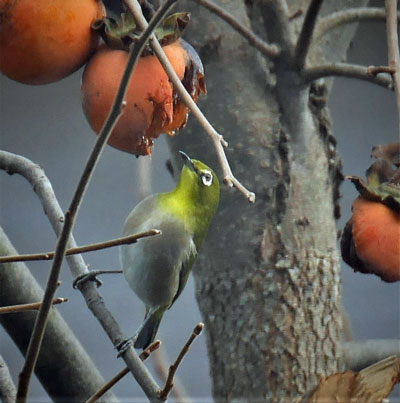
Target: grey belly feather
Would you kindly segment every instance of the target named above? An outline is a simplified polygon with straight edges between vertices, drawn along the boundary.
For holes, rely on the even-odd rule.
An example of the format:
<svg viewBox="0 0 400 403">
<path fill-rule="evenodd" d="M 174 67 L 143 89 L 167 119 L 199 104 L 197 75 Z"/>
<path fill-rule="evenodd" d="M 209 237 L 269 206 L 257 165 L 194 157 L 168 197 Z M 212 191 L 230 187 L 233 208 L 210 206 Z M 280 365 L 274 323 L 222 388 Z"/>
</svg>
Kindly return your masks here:
<svg viewBox="0 0 400 403">
<path fill-rule="evenodd" d="M 124 235 L 132 234 L 154 228 L 162 231 L 162 235 L 141 239 L 135 244 L 121 246 L 121 262 L 125 277 L 131 288 L 148 307 L 169 307 L 173 301 L 179 289 L 180 272 L 196 253 L 196 249 L 191 235 L 177 219 L 165 213 L 161 213 L 154 208 L 155 199 L 151 196 L 138 205 L 129 216 L 124 231 Z M 154 211 L 150 215 L 147 208 Z M 148 218 L 144 219 L 144 212 Z"/>
</svg>

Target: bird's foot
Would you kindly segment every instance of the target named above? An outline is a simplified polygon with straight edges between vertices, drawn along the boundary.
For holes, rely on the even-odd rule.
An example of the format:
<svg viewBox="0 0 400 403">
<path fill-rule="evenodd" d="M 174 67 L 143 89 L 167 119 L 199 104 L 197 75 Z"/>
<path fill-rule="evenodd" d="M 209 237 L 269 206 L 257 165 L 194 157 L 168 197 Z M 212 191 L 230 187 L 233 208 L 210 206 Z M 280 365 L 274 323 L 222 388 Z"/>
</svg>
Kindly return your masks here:
<svg viewBox="0 0 400 403">
<path fill-rule="evenodd" d="M 97 278 L 98 275 L 105 274 L 122 273 L 122 270 L 96 270 L 80 275 L 74 279 L 72 285 L 74 289 L 82 287 L 80 286 L 87 281 L 95 281 L 96 285 L 97 288 L 101 286 L 103 284 L 102 281 Z"/>
<path fill-rule="evenodd" d="M 97 288 L 101 286 L 102 285 L 102 281 L 97 278 L 98 272 L 96 271 L 91 271 L 91 272 L 80 275 L 74 279 L 72 285 L 74 289 L 80 288 L 82 284 L 88 281 L 95 281 L 96 285 Z"/>
<path fill-rule="evenodd" d="M 135 336 L 133 336 L 129 338 L 124 340 L 115 346 L 115 347 L 117 350 L 118 351 L 117 358 L 121 357 L 121 355 L 125 353 L 133 344 L 135 340 Z"/>
</svg>

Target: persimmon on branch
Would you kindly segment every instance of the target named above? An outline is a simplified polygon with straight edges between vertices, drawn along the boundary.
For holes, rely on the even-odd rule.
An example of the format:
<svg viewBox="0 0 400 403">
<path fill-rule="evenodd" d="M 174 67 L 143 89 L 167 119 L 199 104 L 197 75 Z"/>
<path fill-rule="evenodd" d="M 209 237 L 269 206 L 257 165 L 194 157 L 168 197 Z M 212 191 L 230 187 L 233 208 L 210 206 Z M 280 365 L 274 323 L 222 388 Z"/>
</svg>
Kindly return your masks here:
<svg viewBox="0 0 400 403">
<path fill-rule="evenodd" d="M 245 188 L 237 178 L 233 174 L 223 148 L 228 146 L 222 135 L 220 135 L 208 121 L 184 87 L 169 61 L 155 35 L 152 34 L 149 41 L 151 47 L 156 55 L 171 81 L 176 91 L 181 99 L 190 110 L 210 137 L 215 148 L 218 158 L 220 162 L 223 174 L 223 182 L 229 187 L 235 186 L 248 200 L 251 204 L 255 202 L 255 194 Z M 135 20 L 137 26 L 142 30 L 147 29 L 148 24 L 143 15 L 140 4 L 137 0 L 124 0 L 125 3 Z"/>
</svg>

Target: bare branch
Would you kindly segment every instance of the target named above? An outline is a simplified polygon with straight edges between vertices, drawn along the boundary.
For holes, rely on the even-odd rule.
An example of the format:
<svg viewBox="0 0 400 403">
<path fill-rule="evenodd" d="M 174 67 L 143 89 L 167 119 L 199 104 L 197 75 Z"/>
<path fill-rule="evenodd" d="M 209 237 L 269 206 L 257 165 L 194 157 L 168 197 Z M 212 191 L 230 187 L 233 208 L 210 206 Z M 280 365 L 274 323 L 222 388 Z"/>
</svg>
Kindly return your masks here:
<svg viewBox="0 0 400 403">
<path fill-rule="evenodd" d="M 176 360 L 170 367 L 166 383 L 163 390 L 162 390 L 160 395 L 161 399 L 166 400 L 169 393 L 173 387 L 173 382 L 174 376 L 185 355 L 187 354 L 193 341 L 200 335 L 204 327 L 204 323 L 199 323 L 193 330 L 191 335 L 188 340 L 183 347 Z"/>
<path fill-rule="evenodd" d="M 281 55 L 283 52 L 287 61 L 293 62 L 294 57 L 295 45 L 295 33 L 291 23 L 291 18 L 294 16 L 289 15 L 289 9 L 286 0 L 272 0 L 260 2 L 261 14 L 264 21 L 265 30 L 270 37 L 277 38 L 274 40 L 278 41 L 281 48 Z"/>
<path fill-rule="evenodd" d="M 400 339 L 374 339 L 372 340 L 353 341 L 344 343 L 344 354 L 345 356 L 346 368 L 354 371 L 358 371 L 386 358 L 393 355 L 396 355 L 400 357 Z"/>
<path fill-rule="evenodd" d="M 190 110 L 210 137 L 213 143 L 219 159 L 223 173 L 223 182 L 230 187 L 234 186 L 244 195 L 250 203 L 254 203 L 255 199 L 255 194 L 246 189 L 233 175 L 224 151 L 224 146 L 226 147 L 227 143 L 222 136 L 214 128 L 208 121 L 186 90 L 175 72 L 156 37 L 153 34 L 150 39 L 150 44 L 153 50 L 167 74 L 180 98 Z M 140 5 L 137 0 L 123 0 L 132 14 L 138 27 L 143 30 L 147 28 L 147 22 L 142 13 Z"/>
<path fill-rule="evenodd" d="M 153 236 L 161 234 L 161 230 L 151 229 L 151 230 L 136 234 L 107 241 L 74 248 L 68 249 L 66 251 L 66 256 L 94 251 L 108 248 L 118 246 L 124 244 L 131 244 L 142 238 Z M 44 253 L 21 255 L 9 256 L 0 256 L 0 263 L 4 263 L 22 261 L 52 260 L 54 256 L 54 252 L 44 252 Z"/>
<path fill-rule="evenodd" d="M 7 365 L 0 354 L 0 400 L 4 403 L 14 403 L 16 396 L 16 390 L 15 386 L 11 377 Z"/>
<path fill-rule="evenodd" d="M 166 354 L 165 349 L 159 349 L 153 356 L 153 363 L 154 369 L 157 374 L 159 378 L 163 382 L 165 382 L 168 376 L 168 359 Z M 186 391 L 184 386 L 178 377 L 175 374 L 174 379 L 174 385 L 170 393 L 174 400 L 178 402 L 193 403 L 192 399 L 191 399 Z"/>
<path fill-rule="evenodd" d="M 111 110 L 95 144 L 79 182 L 69 207 L 65 215 L 65 221 L 60 235 L 58 240 L 53 262 L 45 292 L 42 305 L 37 316 L 35 324 L 27 351 L 24 365 L 19 377 L 19 382 L 17 394 L 17 401 L 26 402 L 31 377 L 38 357 L 44 334 L 48 316 L 57 286 L 56 286 L 64 257 L 66 252 L 68 240 L 89 182 L 107 141 L 114 127 L 122 113 L 124 103 L 124 99 L 133 70 L 140 55 L 144 48 L 147 41 L 154 29 L 166 14 L 170 8 L 177 0 L 167 0 L 154 16 L 138 40 L 131 48 L 126 67 L 115 99 Z M 157 387 L 144 392 L 154 399 L 158 394 Z"/>
<path fill-rule="evenodd" d="M 109 381 L 105 384 L 88 399 L 85 403 L 94 403 L 117 383 L 126 375 L 129 373 L 129 369 L 130 368 L 126 367 L 122 370 Z M 159 348 L 161 344 L 161 340 L 156 340 L 145 350 L 138 356 L 144 362 L 153 352 Z"/>
<path fill-rule="evenodd" d="M 306 83 L 309 83 L 321 78 L 333 76 L 339 76 L 349 78 L 354 78 L 370 82 L 381 86 L 387 89 L 393 90 L 393 83 L 391 77 L 383 75 L 374 76 L 368 73 L 368 67 L 353 64 L 343 63 L 335 63 L 333 64 L 325 64 L 317 66 L 306 67 L 302 74 L 302 76 Z"/>
<path fill-rule="evenodd" d="M 386 17 L 386 13 L 384 8 L 364 7 L 359 8 L 351 8 L 333 13 L 319 20 L 319 21 L 315 28 L 314 35 L 315 39 L 319 39 L 329 31 L 342 25 L 354 22 L 363 21 L 385 21 Z M 397 18 L 400 19 L 400 12 L 397 13 Z"/>
<path fill-rule="evenodd" d="M 295 65 L 300 71 L 304 67 L 308 52 L 311 42 L 315 25 L 321 5 L 322 5 L 323 0 L 312 0 L 308 8 L 303 24 L 300 34 L 298 38 L 295 50 Z"/>
<path fill-rule="evenodd" d="M 392 75 L 396 96 L 398 112 L 399 135 L 400 133 L 400 63 L 399 44 L 397 24 L 397 0 L 386 0 L 385 3 L 386 8 L 387 32 L 388 54 L 388 63 L 389 67 L 395 71 Z"/>
<path fill-rule="evenodd" d="M 368 66 L 367 71 L 368 74 L 374 76 L 381 73 L 386 73 L 391 74 L 395 73 L 395 69 L 391 67 L 387 66 L 376 66 L 370 65 L 372 66 Z"/>
<path fill-rule="evenodd" d="M 58 401 L 61 397 L 66 401 L 81 401 L 92 394 L 103 384 L 104 380 L 90 358 L 57 310 L 50 315 L 43 347 L 39 356 L 38 364 L 35 370 L 35 374 L 42 384 L 52 401 Z M 43 291 L 24 262 L 0 263 L 0 306 L 7 306 L 30 303 L 36 301 L 43 301 Z M 25 352 L 29 342 L 29 337 L 33 328 L 36 315 L 22 313 L 17 315 L 0 315 L 0 323 L 21 352 Z M 15 255 L 17 252 L 0 226 L 0 255 Z M 109 391 L 103 401 L 115 401 L 116 397 Z M 68 260 L 77 260 L 79 256 L 72 256 Z"/>
<path fill-rule="evenodd" d="M 1 307 L 0 308 L 0 314 L 11 313 L 19 312 L 23 311 L 36 310 L 40 309 L 40 308 L 42 304 L 40 301 L 36 303 L 22 304 L 9 306 Z M 68 302 L 68 298 L 56 298 L 52 300 L 52 305 L 61 304 L 61 303 Z"/>
<path fill-rule="evenodd" d="M 209 10 L 218 16 L 227 23 L 247 40 L 249 44 L 255 48 L 259 51 L 266 57 L 271 59 L 275 59 L 280 53 L 280 49 L 277 45 L 273 44 L 272 45 L 267 43 L 261 38 L 255 34 L 252 30 L 247 28 L 231 14 L 211 1 L 209 0 L 193 0 L 200 5 Z"/>
<path fill-rule="evenodd" d="M 61 232 L 64 219 L 63 213 L 49 181 L 41 167 L 33 163 L 24 157 L 3 151 L 0 151 L 0 168 L 10 174 L 18 173 L 27 179 L 34 189 L 42 204 L 44 210 L 51 223 L 55 233 L 59 235 Z M 115 347 L 126 339 L 119 325 L 105 304 L 103 299 L 98 292 L 93 282 L 86 282 L 79 288 L 86 302 L 88 307 L 100 323 L 112 342 Z M 158 391 L 158 386 L 147 369 L 142 363 L 138 356 L 132 348 L 128 348 L 123 355 L 123 359 L 135 378 L 146 394 Z M 81 255 L 73 255 L 66 258 L 74 277 L 89 273 L 86 265 Z M 77 246 L 72 234 L 69 238 L 69 244 L 72 248 Z"/>
</svg>

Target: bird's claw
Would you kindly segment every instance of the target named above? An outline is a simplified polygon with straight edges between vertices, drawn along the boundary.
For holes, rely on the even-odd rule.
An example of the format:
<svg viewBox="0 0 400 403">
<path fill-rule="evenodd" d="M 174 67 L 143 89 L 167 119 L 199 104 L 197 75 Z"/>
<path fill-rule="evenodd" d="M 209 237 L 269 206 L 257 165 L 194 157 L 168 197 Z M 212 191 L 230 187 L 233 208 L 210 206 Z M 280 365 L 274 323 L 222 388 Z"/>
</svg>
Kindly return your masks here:
<svg viewBox="0 0 400 403">
<path fill-rule="evenodd" d="M 96 276 L 99 274 L 98 271 L 91 271 L 91 272 L 80 275 L 74 279 L 72 285 L 74 289 L 80 288 L 82 284 L 86 282 L 87 281 L 94 281 L 96 285 L 97 289 L 98 288 L 103 284 L 101 280 L 99 280 Z"/>
<path fill-rule="evenodd" d="M 135 337 L 131 337 L 129 338 L 124 340 L 115 346 L 115 347 L 117 350 L 118 351 L 117 358 L 121 357 L 129 348 L 133 346 L 134 338 Z"/>
</svg>

